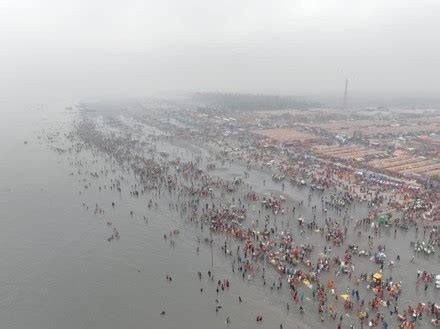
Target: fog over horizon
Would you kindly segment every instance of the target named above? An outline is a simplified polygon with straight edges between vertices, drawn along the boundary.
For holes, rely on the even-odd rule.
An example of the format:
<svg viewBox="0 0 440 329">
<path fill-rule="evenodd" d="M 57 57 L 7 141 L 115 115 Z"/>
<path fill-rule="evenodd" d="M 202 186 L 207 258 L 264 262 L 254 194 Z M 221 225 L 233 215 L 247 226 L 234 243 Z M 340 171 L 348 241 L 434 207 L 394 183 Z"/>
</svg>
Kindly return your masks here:
<svg viewBox="0 0 440 329">
<path fill-rule="evenodd" d="M 437 40 L 440 29 L 440 2 L 426 0 L 418 1 L 298 0 L 270 2 L 237 0 L 233 1 L 115 1 L 111 0 L 73 1 L 23 1 L 2 0 L 0 15 L 0 39 L 3 50 L 0 59 L 2 99 L 49 99 L 59 97 L 78 99 L 90 97 L 143 97 L 163 92 L 210 91 L 276 94 L 289 95 L 332 102 L 342 97 L 345 79 L 349 80 L 349 96 L 353 103 L 376 102 L 380 100 L 397 103 L 414 102 L 439 104 L 440 44 Z"/>
</svg>

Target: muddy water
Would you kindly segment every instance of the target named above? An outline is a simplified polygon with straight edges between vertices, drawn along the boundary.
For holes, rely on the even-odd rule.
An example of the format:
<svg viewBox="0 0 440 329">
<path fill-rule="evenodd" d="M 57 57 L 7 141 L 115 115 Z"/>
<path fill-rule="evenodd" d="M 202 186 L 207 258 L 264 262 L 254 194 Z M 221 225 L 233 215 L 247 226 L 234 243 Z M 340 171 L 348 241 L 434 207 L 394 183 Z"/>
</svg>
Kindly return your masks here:
<svg viewBox="0 0 440 329">
<path fill-rule="evenodd" d="M 87 175 L 78 175 L 68 156 L 54 153 L 38 140 L 36 131 L 49 129 L 60 122 L 68 124 L 72 117 L 61 106 L 31 113 L 26 112 L 14 117 L 2 113 L 2 130 L 0 168 L 0 279 L 1 327 L 9 328 L 224 328 L 227 315 L 231 317 L 231 328 L 255 327 L 256 310 L 266 318 L 260 328 L 271 327 L 286 315 L 268 300 L 264 290 L 253 289 L 248 283 L 231 277 L 229 264 L 218 251 L 214 251 L 214 271 L 217 278 L 229 277 L 233 288 L 228 294 L 217 296 L 214 284 L 204 279 L 200 282 L 196 274 L 198 270 L 205 272 L 212 266 L 210 249 L 202 247 L 198 255 L 196 233 L 190 225 L 186 230 L 180 218 L 164 204 L 156 211 L 148 211 L 144 200 L 133 200 L 127 190 L 120 194 L 112 191 L 98 189 L 99 179 L 91 181 L 93 186 L 84 190 L 82 179 Z M 180 227 L 182 232 L 176 240 L 176 248 L 171 248 L 168 241 L 163 241 L 163 234 Z M 107 239 L 115 226 L 121 234 L 120 240 L 109 243 Z M 98 163 L 85 165 L 89 170 L 111 166 L 98 158 Z M 93 210 L 96 203 L 106 210 L 106 214 L 94 215 Z M 214 312 L 217 297 L 224 308 L 218 313 Z M 92 161 L 90 154 L 81 154 L 81 161 Z M 168 273 L 174 278 L 171 284 L 164 279 Z M 238 295 L 242 296 L 244 303 L 238 305 Z M 166 317 L 159 316 L 162 309 L 167 311 Z M 133 217 L 128 214 L 131 209 L 136 213 Z M 117 203 L 115 208 L 110 207 L 113 200 Z M 90 207 L 88 211 L 83 205 L 83 201 Z M 148 219 L 148 225 L 143 219 L 144 214 Z M 112 221 L 112 226 L 107 226 L 106 221 Z"/>
</svg>

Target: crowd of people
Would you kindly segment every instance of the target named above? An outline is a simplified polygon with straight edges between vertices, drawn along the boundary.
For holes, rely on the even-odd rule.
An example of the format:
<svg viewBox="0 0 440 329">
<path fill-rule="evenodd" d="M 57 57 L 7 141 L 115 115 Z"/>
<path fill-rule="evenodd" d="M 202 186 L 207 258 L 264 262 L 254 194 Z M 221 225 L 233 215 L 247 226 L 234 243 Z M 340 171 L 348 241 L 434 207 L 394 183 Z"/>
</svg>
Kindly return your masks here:
<svg viewBox="0 0 440 329">
<path fill-rule="evenodd" d="M 125 174 L 133 174 L 137 182 L 129 187 L 129 197 L 145 199 L 151 212 L 159 207 L 159 200 L 168 200 L 169 208 L 176 211 L 178 216 L 202 232 L 209 232 L 211 238 L 205 241 L 210 246 L 215 240 L 221 253 L 230 260 L 232 275 L 269 289 L 286 291 L 290 295 L 287 310 L 294 304 L 300 316 L 316 316 L 324 323 L 327 318 L 333 321 L 336 328 L 372 327 L 387 328 L 395 324 L 402 328 L 414 328 L 427 317 L 434 326 L 440 322 L 440 309 L 435 300 L 403 305 L 400 297 L 408 282 L 393 280 L 393 269 L 399 263 L 404 271 L 413 261 L 403 265 L 399 254 L 386 257 L 386 247 L 377 242 L 382 233 L 393 231 L 395 237 L 402 222 L 408 223 L 413 231 L 423 226 L 423 237 L 435 244 L 439 238 L 437 226 L 421 221 L 423 214 L 434 208 L 408 207 L 402 210 L 401 204 L 395 204 L 387 188 L 373 190 L 365 186 L 355 189 L 345 171 L 338 167 L 314 168 L 304 161 L 302 168 L 284 163 L 278 169 L 284 174 L 273 180 L 280 192 L 266 194 L 257 192 L 246 180 L 252 170 L 258 170 L 259 157 L 245 157 L 244 177 L 229 179 L 216 173 L 216 168 L 235 161 L 229 157 L 227 163 L 217 152 L 205 157 L 198 156 L 186 161 L 172 155 L 162 156 L 158 150 L 158 136 L 148 139 L 149 146 L 130 135 L 109 134 L 99 130 L 92 120 L 82 120 L 76 124 L 74 132 L 67 137 L 71 144 L 70 152 L 89 150 L 120 166 L 122 174 L 110 180 L 107 187 L 121 192 Z M 303 191 L 304 199 L 294 200 L 284 193 L 284 177 L 292 177 L 294 182 L 304 181 L 304 186 L 292 186 Z M 424 290 L 436 289 L 434 279 L 437 273 L 418 271 L 414 286 L 422 284 Z M 401 188 L 402 200 L 417 200 L 421 191 Z M 386 209 L 401 217 L 382 222 L 379 217 Z M 229 279 L 217 282 L 217 291 L 230 289 Z M 356 207 L 367 207 L 367 215 L 357 219 Z M 114 227 L 109 241 L 120 238 L 119 231 Z M 362 250 L 354 241 L 362 242 L 365 235 L 366 242 Z M 162 140 L 172 143 L 171 137 L 163 135 Z M 263 322 L 263 316 L 257 313 L 256 322 Z M 174 234 L 170 232 L 163 236 L 171 239 Z M 101 212 L 101 207 L 96 204 L 95 212 Z M 93 175 L 106 175 L 104 170 Z M 232 321 L 228 315 L 226 325 Z M 213 272 L 207 275 L 214 280 Z M 171 276 L 167 274 L 167 280 L 172 281 Z M 198 272 L 199 280 L 203 273 Z"/>
</svg>

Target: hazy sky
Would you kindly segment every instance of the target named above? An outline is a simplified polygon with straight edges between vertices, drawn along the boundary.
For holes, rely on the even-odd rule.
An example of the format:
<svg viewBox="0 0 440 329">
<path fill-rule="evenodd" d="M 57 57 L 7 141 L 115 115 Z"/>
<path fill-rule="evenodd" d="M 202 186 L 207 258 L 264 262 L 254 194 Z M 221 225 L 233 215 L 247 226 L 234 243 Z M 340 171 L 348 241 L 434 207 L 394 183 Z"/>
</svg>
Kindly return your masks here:
<svg viewBox="0 0 440 329">
<path fill-rule="evenodd" d="M 343 93 L 345 77 L 350 79 L 350 94 L 360 96 L 395 96 L 436 97 L 440 95 L 440 0 L 419 0 L 415 1 L 397 0 L 296 0 L 282 1 L 238 0 L 159 0 L 155 1 L 75 0 L 0 0 L 0 64 L 2 97 L 37 96 L 50 97 L 56 93 L 75 98 L 112 95 L 117 96 L 146 95 L 163 90 L 196 90 L 276 93 L 296 95 L 339 95 Z"/>
</svg>

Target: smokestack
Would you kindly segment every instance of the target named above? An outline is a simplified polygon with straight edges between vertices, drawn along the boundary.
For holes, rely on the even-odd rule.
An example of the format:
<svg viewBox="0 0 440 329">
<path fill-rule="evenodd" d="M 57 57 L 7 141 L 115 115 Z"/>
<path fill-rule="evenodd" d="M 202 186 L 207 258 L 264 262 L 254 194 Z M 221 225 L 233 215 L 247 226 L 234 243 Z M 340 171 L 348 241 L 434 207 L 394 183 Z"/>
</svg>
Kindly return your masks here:
<svg viewBox="0 0 440 329">
<path fill-rule="evenodd" d="M 345 109 L 347 104 L 348 88 L 348 79 L 346 79 L 345 86 L 344 98 L 343 103 L 343 108 Z"/>
</svg>

